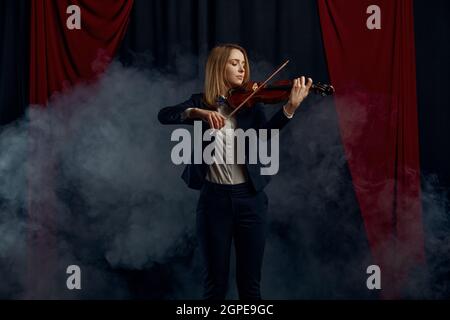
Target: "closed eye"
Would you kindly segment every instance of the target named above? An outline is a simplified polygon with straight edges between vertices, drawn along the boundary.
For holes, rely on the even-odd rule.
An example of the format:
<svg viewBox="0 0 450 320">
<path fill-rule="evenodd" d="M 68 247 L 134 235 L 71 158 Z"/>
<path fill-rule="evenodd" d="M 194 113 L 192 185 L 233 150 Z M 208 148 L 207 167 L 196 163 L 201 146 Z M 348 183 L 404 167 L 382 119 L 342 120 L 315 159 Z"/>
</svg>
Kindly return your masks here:
<svg viewBox="0 0 450 320">
<path fill-rule="evenodd" d="M 233 66 L 234 66 L 238 65 L 239 61 L 240 60 L 234 59 L 230 61 Z M 245 62 L 242 62 L 242 67 L 245 67 Z"/>
</svg>

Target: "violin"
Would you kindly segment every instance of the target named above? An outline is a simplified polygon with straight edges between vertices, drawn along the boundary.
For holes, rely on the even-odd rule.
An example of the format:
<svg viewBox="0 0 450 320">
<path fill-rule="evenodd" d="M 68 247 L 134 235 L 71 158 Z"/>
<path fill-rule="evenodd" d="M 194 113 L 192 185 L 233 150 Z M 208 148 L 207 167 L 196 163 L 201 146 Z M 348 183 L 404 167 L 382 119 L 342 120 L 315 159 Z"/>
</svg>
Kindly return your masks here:
<svg viewBox="0 0 450 320">
<path fill-rule="evenodd" d="M 293 84 L 293 80 L 281 80 L 275 82 L 272 84 L 261 87 L 261 83 L 255 82 L 249 82 L 242 86 L 230 90 L 227 99 L 229 104 L 234 109 L 241 105 L 248 97 L 256 91 L 258 91 L 248 99 L 241 107 L 252 107 L 255 103 L 274 104 L 288 100 Z M 328 84 L 319 83 L 315 84 L 313 83 L 310 89 L 310 92 L 324 96 L 334 95 L 334 87 Z"/>
<path fill-rule="evenodd" d="M 267 104 L 273 104 L 288 100 L 293 84 L 293 80 L 284 80 L 278 81 L 270 86 L 266 84 L 290 62 L 287 60 L 262 83 L 253 82 L 249 82 L 237 88 L 231 89 L 228 94 L 227 100 L 230 106 L 234 109 L 227 117 L 231 117 L 239 110 L 243 107 L 252 107 L 255 103 L 259 102 Z M 325 84 L 318 83 L 312 85 L 310 89 L 312 92 L 317 93 L 323 96 L 331 95 L 335 92 L 333 86 Z"/>
</svg>

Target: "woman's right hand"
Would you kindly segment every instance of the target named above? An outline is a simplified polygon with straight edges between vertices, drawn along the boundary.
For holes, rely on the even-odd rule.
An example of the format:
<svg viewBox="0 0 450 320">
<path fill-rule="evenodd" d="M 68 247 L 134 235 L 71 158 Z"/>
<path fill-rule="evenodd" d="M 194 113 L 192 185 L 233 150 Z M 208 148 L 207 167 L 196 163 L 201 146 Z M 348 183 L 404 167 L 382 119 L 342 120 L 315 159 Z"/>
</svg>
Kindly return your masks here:
<svg viewBox="0 0 450 320">
<path fill-rule="evenodd" d="M 201 119 L 209 124 L 210 128 L 219 129 L 221 129 L 225 124 L 225 122 L 226 118 L 218 112 L 217 111 L 207 110 L 196 108 L 195 108 L 191 111 L 190 116 L 192 118 Z"/>
</svg>

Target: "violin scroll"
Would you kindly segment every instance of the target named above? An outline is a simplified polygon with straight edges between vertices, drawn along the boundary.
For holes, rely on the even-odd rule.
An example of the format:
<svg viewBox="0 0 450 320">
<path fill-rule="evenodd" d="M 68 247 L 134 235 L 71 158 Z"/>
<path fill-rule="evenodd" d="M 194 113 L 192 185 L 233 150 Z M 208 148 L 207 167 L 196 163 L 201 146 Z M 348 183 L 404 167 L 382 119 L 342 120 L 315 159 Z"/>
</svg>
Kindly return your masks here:
<svg viewBox="0 0 450 320">
<path fill-rule="evenodd" d="M 326 96 L 333 95 L 335 91 L 334 87 L 331 85 L 327 84 L 323 84 L 319 82 L 317 83 L 312 85 L 310 89 L 312 92 L 318 94 L 322 96 Z"/>
</svg>

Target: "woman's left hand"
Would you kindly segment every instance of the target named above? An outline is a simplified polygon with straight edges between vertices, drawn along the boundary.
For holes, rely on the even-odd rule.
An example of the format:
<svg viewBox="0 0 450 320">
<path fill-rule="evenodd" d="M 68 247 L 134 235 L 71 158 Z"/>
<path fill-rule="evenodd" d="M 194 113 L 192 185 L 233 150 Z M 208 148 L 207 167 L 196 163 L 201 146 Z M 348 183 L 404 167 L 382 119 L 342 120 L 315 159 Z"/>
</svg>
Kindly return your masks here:
<svg viewBox="0 0 450 320">
<path fill-rule="evenodd" d="M 298 107 L 299 107 L 301 103 L 308 95 L 313 82 L 310 77 L 305 85 L 305 76 L 293 80 L 293 85 L 291 91 L 289 100 L 285 107 L 286 112 L 293 114 Z"/>
</svg>

